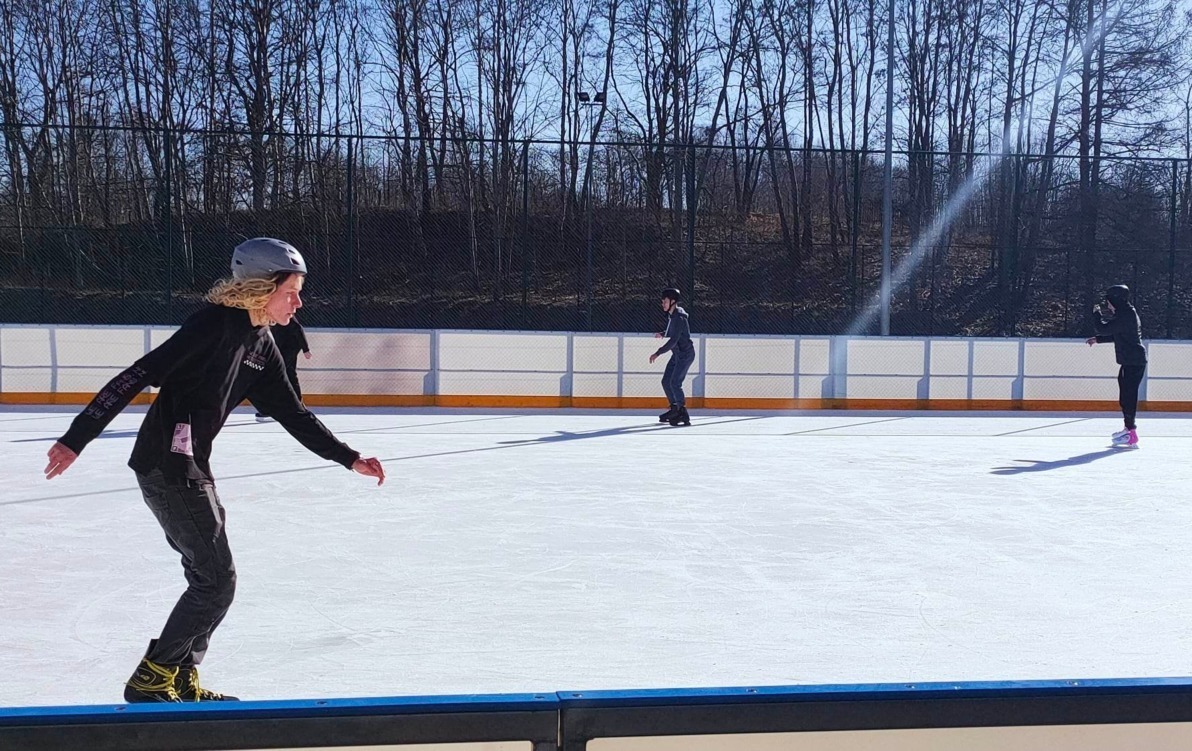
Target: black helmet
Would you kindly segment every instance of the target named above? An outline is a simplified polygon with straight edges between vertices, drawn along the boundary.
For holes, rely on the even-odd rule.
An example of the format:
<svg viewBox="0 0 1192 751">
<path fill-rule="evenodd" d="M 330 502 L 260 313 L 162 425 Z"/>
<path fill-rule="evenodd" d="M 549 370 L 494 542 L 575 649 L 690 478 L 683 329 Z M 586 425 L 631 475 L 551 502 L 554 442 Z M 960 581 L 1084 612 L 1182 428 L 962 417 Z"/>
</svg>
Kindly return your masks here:
<svg viewBox="0 0 1192 751">
<path fill-rule="evenodd" d="M 674 287 L 663 290 L 662 294 L 662 298 L 672 300 L 676 302 L 680 301 L 682 298 L 682 294 L 680 290 Z"/>
<path fill-rule="evenodd" d="M 1105 299 L 1116 308 L 1130 303 L 1131 296 L 1130 289 L 1125 285 L 1115 285 L 1108 288 L 1105 292 Z"/>
</svg>

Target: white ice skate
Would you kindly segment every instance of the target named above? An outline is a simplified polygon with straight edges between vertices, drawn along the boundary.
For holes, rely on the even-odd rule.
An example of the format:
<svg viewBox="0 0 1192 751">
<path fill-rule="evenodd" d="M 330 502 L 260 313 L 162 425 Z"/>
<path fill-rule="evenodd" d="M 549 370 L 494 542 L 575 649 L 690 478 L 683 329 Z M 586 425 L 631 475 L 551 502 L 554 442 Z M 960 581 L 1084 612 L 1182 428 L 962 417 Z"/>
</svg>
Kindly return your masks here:
<svg viewBox="0 0 1192 751">
<path fill-rule="evenodd" d="M 1139 439 L 1136 430 L 1132 429 L 1128 430 L 1124 430 L 1114 434 L 1111 438 L 1113 446 L 1118 448 L 1137 449 L 1139 446 Z"/>
</svg>

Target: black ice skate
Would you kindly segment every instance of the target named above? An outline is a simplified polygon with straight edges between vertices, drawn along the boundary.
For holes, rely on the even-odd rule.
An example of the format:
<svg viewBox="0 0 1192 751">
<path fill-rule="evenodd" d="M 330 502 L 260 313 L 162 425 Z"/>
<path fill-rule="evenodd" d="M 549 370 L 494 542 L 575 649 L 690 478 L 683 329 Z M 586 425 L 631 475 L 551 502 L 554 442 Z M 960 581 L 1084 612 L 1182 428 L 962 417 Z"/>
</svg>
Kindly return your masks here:
<svg viewBox="0 0 1192 751">
<path fill-rule="evenodd" d="M 664 423 L 669 422 L 672 417 L 676 414 L 677 410 L 675 404 L 670 404 L 670 405 L 667 411 L 659 415 L 659 422 Z"/>
<path fill-rule="evenodd" d="M 179 667 L 161 665 L 144 658 L 125 685 L 124 698 L 127 703 L 153 703 L 158 702 L 177 703 L 182 701 L 175 688 Z"/>
<path fill-rule="evenodd" d="M 671 426 L 690 426 L 691 424 L 690 418 L 686 406 L 678 408 L 677 413 L 670 417 L 668 421 Z"/>
<path fill-rule="evenodd" d="M 198 671 L 196 667 L 183 667 L 178 670 L 176 685 L 176 691 L 182 702 L 239 701 L 237 697 L 225 695 L 201 687 L 199 682 Z"/>
</svg>

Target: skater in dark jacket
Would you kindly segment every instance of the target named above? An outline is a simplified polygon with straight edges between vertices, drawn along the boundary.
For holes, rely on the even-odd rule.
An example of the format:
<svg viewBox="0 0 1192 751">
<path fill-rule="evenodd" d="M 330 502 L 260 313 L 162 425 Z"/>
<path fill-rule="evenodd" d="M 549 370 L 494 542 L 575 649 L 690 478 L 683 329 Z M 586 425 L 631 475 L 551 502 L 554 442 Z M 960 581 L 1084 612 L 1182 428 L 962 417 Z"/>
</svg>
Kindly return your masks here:
<svg viewBox="0 0 1192 751">
<path fill-rule="evenodd" d="M 312 357 L 306 337 L 304 329 L 295 316 L 289 323 L 284 325 L 278 324 L 271 327 L 271 333 L 282 357 L 287 377 L 298 398 L 302 400 L 302 392 L 296 371 L 298 354 L 302 352 L 307 360 Z M 255 416 L 258 421 L 267 421 L 270 419 L 259 410 Z"/>
<path fill-rule="evenodd" d="M 1120 365 L 1118 377 L 1119 400 L 1124 420 L 1124 429 L 1113 434 L 1111 438 L 1112 445 L 1133 448 L 1138 446 L 1139 441 L 1136 429 L 1136 417 L 1139 388 L 1144 375 L 1147 363 L 1146 351 L 1141 342 L 1142 334 L 1139 314 L 1131 302 L 1129 288 L 1124 285 L 1114 285 L 1107 290 L 1102 304 L 1093 307 L 1093 321 L 1096 335 L 1085 341 L 1090 346 L 1099 343 L 1114 342 L 1116 362 Z"/>
<path fill-rule="evenodd" d="M 656 339 L 666 337 L 667 341 L 649 358 L 651 364 L 660 356 L 670 351 L 672 355 L 666 366 L 662 380 L 663 388 L 669 402 L 669 409 L 658 417 L 660 422 L 669 422 L 672 426 L 691 425 L 686 405 L 683 382 L 695 358 L 695 349 L 691 338 L 688 315 L 678 304 L 682 294 L 678 289 L 668 288 L 662 293 L 661 308 L 669 315 L 665 331 L 655 334 Z"/>
<path fill-rule="evenodd" d="M 233 253 L 232 278 L 219 282 L 206 296 L 211 304 L 188 318 L 174 335 L 106 384 L 48 453 L 47 480 L 66 472 L 82 451 L 139 392 L 150 385 L 161 387 L 141 426 L 129 461 L 146 502 L 162 527 L 171 546 L 181 555 L 188 586 L 125 687 L 126 702 L 222 701 L 235 699 L 200 687 L 197 668 L 206 653 L 210 637 L 231 606 L 237 579 L 225 529 L 226 514 L 218 496 L 209 462 L 213 441 L 234 409 L 246 396 L 315 454 L 383 483 L 385 475 L 378 459 L 364 458 L 341 442 L 302 404 L 286 377 L 282 357 L 268 330 L 271 325 L 287 323 L 302 304 L 299 297 L 307 267 L 297 249 L 279 240 L 258 237 L 240 244 Z"/>
</svg>

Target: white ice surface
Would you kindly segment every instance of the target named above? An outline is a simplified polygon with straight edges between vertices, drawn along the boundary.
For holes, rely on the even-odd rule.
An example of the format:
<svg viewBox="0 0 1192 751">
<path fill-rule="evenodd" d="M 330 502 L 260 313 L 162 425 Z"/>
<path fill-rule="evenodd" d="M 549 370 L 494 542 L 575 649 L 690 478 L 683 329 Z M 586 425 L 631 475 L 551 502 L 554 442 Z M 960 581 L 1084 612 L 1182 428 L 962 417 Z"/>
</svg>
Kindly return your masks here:
<svg viewBox="0 0 1192 751">
<path fill-rule="evenodd" d="M 213 461 L 239 573 L 238 595 L 203 664 L 204 685 L 252 699 L 512 692 L 618 688 L 1168 676 L 1192 674 L 1192 418 L 1142 415 L 1140 451 L 1107 450 L 1107 437 L 1121 422 L 1110 415 L 883 413 L 696 414 L 691 428 L 671 429 L 643 412 L 319 411 L 326 424 L 352 447 L 383 459 L 390 478 L 383 487 L 309 454 L 276 424 L 255 424 L 247 411 L 235 414 L 217 441 Z M 67 426 L 75 410 L 0 410 L 0 706 L 119 702 L 122 684 L 185 586 L 180 568 L 125 465 L 142 414 L 130 409 L 60 479 L 43 480 L 44 453 Z"/>
</svg>

